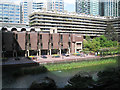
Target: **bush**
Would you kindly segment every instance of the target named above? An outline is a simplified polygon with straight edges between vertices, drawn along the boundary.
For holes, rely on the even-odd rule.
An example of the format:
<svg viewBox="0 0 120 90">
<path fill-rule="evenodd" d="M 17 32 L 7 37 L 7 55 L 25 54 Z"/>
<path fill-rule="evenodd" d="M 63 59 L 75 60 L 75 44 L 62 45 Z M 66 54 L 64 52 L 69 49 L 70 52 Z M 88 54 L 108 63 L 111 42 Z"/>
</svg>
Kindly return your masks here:
<svg viewBox="0 0 120 90">
<path fill-rule="evenodd" d="M 45 90 L 50 89 L 55 90 L 57 87 L 54 80 L 48 77 L 45 77 L 44 81 L 40 83 L 34 82 L 31 84 L 30 89 L 31 90 L 33 90 L 37 88 L 40 89 L 47 89 Z"/>
</svg>

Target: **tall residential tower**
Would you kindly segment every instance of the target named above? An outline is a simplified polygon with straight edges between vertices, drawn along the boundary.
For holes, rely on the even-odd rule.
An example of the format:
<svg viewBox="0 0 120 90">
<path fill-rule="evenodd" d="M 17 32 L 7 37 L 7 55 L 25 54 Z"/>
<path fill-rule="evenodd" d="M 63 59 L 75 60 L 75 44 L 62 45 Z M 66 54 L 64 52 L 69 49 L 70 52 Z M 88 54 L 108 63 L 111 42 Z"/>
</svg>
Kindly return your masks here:
<svg viewBox="0 0 120 90">
<path fill-rule="evenodd" d="M 13 3 L 7 2 L 8 3 L 3 2 L 5 3 L 0 3 L 0 22 L 13 23 L 20 23 L 20 6 Z"/>
<path fill-rule="evenodd" d="M 79 13 L 90 14 L 90 0 L 76 0 L 76 12 Z"/>
<path fill-rule="evenodd" d="M 120 0 L 76 0 L 76 12 L 78 13 L 82 13 L 94 15 L 107 16 L 114 16 L 115 17 L 120 16 Z"/>
<path fill-rule="evenodd" d="M 120 11 L 119 6 L 119 2 L 120 0 L 107 0 L 103 1 L 104 3 L 104 16 L 115 16 L 115 17 L 119 16 L 118 12 Z"/>
</svg>

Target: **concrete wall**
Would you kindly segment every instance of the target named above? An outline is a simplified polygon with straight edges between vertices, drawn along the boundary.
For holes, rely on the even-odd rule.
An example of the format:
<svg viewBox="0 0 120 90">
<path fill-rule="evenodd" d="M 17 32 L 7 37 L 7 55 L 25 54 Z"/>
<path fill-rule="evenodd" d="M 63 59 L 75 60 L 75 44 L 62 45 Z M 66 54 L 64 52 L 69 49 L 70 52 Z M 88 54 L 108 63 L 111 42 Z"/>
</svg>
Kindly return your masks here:
<svg viewBox="0 0 120 90">
<path fill-rule="evenodd" d="M 69 41 L 69 34 L 62 34 L 63 36 L 63 49 L 68 49 L 69 45 L 68 43 Z"/>
<path fill-rule="evenodd" d="M 30 32 L 29 35 L 30 33 L 30 38 L 31 50 L 37 50 L 37 40 L 38 42 L 37 37 L 37 32 Z"/>
<path fill-rule="evenodd" d="M 20 32 L 15 34 L 19 35 L 18 36 L 18 39 L 17 40 L 21 50 L 25 50 L 26 48 L 25 49 L 26 43 L 26 32 Z"/>
<path fill-rule="evenodd" d="M 52 33 L 53 39 L 53 49 L 59 49 L 59 34 L 57 33 L 53 34 Z"/>
<path fill-rule="evenodd" d="M 53 51 L 57 49 L 59 54 L 62 51 L 59 49 L 64 49 L 69 50 L 69 42 L 70 44 L 70 49 L 71 53 L 75 53 L 76 49 L 79 49 L 79 47 L 80 46 L 76 47 L 76 43 L 79 42 L 81 42 L 82 44 L 83 38 L 84 37 L 78 34 L 77 35 L 75 34 L 64 34 L 60 33 L 62 34 L 56 33 L 51 34 L 49 33 L 41 33 L 33 31 L 28 32 L 24 31 L 20 32 L 14 31 L 10 31 L 12 32 L 6 31 L 8 32 L 3 32 L 3 40 L 2 44 L 3 42 L 3 47 L 4 51 L 12 51 L 14 53 L 14 51 L 18 51 L 16 52 L 15 53 L 16 53 L 20 51 L 24 51 L 28 53 L 30 53 L 29 51 L 33 50 L 37 52 L 37 51 L 44 50 L 50 51 L 52 49 Z M 52 42 L 53 44 L 53 49 L 51 46 Z M 40 38 L 42 34 L 42 38 L 40 40 Z M 61 34 L 62 36 L 62 41 L 61 38 Z M 52 39 L 51 41 L 51 37 L 52 35 Z M 42 43 L 42 47 L 41 49 L 41 45 Z M 29 54 L 25 54 L 28 55 L 29 57 Z"/>
<path fill-rule="evenodd" d="M 43 48 L 41 49 L 48 49 L 49 38 L 49 34 L 47 33 L 43 33 L 41 34 L 42 36 L 42 40 Z"/>
</svg>

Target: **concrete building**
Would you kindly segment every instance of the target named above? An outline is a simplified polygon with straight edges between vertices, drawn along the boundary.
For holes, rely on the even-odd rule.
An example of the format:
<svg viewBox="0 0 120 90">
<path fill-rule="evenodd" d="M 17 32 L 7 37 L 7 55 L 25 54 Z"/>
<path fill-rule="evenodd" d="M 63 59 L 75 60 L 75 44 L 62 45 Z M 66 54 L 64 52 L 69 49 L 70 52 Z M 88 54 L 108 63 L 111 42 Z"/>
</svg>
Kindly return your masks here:
<svg viewBox="0 0 120 90">
<path fill-rule="evenodd" d="M 40 55 L 48 55 L 57 54 L 61 54 L 65 53 L 70 54 L 78 52 L 80 52 L 82 49 L 83 36 L 79 34 L 71 34 L 67 33 L 67 34 L 62 33 L 58 33 L 54 32 L 54 28 L 53 30 L 52 28 L 50 33 L 44 33 L 36 31 L 34 28 L 21 28 L 21 31 L 18 31 L 17 28 L 11 28 L 11 30 L 8 28 L 2 28 L 2 52 L 3 50 L 2 56 L 4 57 L 8 57 L 14 56 L 12 57 L 21 56 Z M 9 40 L 6 39 L 9 38 Z"/>
<path fill-rule="evenodd" d="M 115 17 L 109 17 L 93 16 L 83 14 L 69 13 L 64 13 L 48 11 L 44 12 L 46 11 L 38 11 L 40 12 L 36 12 L 32 13 L 29 17 L 30 17 L 30 26 L 33 27 L 38 28 L 42 31 L 45 32 L 49 32 L 51 28 L 56 28 L 58 33 L 73 33 L 80 34 L 84 36 L 88 35 L 89 36 L 99 36 L 103 34 L 104 34 L 104 32 L 106 28 L 107 24 L 106 25 L 107 21 L 112 20 L 114 21 Z M 117 30 L 118 28 L 118 26 L 116 25 L 114 25 Z"/>
<path fill-rule="evenodd" d="M 15 3 L 5 2 L 0 2 L 0 22 L 13 23 L 20 23 L 20 5 L 14 4 Z"/>
<path fill-rule="evenodd" d="M 0 27 L 13 28 L 13 27 L 16 28 L 23 28 L 24 27 L 25 28 L 30 26 L 28 24 L 18 23 L 12 23 L 0 22 Z"/>
<path fill-rule="evenodd" d="M 61 12 L 65 11 L 64 10 L 64 1 L 62 0 L 43 0 L 45 1 L 41 0 L 23 0 L 20 4 L 20 19 L 21 17 L 20 22 L 23 23 L 29 23 L 29 18 L 28 17 L 32 12 L 38 10 L 36 11 L 41 11 L 43 9 L 48 10 L 46 11 L 55 10 Z"/>
</svg>

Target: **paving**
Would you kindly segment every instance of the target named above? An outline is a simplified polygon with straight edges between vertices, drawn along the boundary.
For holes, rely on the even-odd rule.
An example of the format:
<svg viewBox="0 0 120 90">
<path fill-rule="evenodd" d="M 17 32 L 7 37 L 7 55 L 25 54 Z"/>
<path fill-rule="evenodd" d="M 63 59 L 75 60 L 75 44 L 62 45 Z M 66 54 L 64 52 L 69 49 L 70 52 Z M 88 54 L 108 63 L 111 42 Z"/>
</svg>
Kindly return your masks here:
<svg viewBox="0 0 120 90">
<path fill-rule="evenodd" d="M 45 58 L 37 57 L 37 59 L 35 60 L 33 60 L 41 64 L 52 63 L 65 62 L 75 61 L 84 60 L 93 59 L 97 58 L 95 59 L 99 58 L 100 58 L 100 57 L 93 55 L 89 55 L 84 57 L 78 56 L 71 56 L 67 57 L 65 56 L 61 56 L 58 58 L 52 58 L 52 56 L 47 56 L 46 60 Z"/>
<path fill-rule="evenodd" d="M 20 60 L 15 60 L 15 58 L 9 58 L 5 60 L 2 61 L 2 65 L 9 65 L 24 64 L 32 64 L 37 63 L 42 64 L 53 63 L 66 62 L 77 61 L 84 60 L 97 59 L 101 57 L 93 55 L 79 56 L 74 56 L 72 55 L 67 57 L 65 56 L 60 55 L 62 56 L 55 58 L 51 57 L 53 56 L 47 55 L 45 56 L 48 58 L 43 58 L 40 56 L 36 56 L 35 55 L 36 59 L 31 59 L 31 60 L 25 57 L 20 57 L 19 56 Z"/>
</svg>

